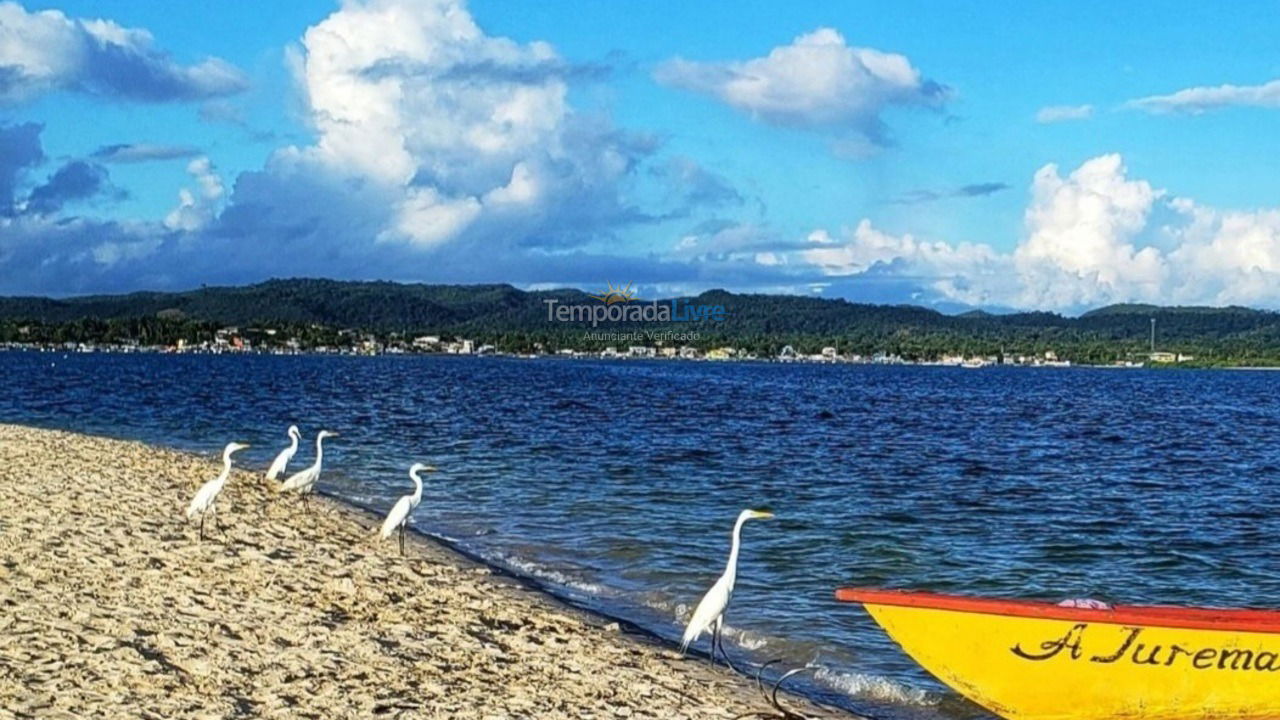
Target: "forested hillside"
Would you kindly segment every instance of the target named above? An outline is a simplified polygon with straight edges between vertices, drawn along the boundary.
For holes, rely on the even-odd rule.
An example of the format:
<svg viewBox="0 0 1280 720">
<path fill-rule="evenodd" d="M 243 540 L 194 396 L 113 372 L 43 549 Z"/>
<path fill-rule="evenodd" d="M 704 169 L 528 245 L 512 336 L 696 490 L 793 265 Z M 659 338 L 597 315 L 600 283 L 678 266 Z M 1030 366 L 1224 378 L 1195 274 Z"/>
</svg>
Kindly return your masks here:
<svg viewBox="0 0 1280 720">
<path fill-rule="evenodd" d="M 178 293 L 139 293 L 59 299 L 18 297 L 0 298 L 0 340 L 100 341 L 127 338 L 146 343 L 170 342 L 177 337 L 192 339 L 226 326 L 262 326 L 282 329 L 286 335 L 318 343 L 344 329 L 380 334 L 436 334 L 471 338 L 513 350 L 599 347 L 609 341 L 588 336 L 589 325 L 548 322 L 545 301 L 553 297 L 563 303 L 596 303 L 580 290 L 523 291 L 507 285 L 435 285 L 290 279 L 239 287 L 213 287 Z M 804 352 L 832 344 L 844 352 L 897 354 L 922 360 L 945 354 L 1038 354 L 1049 350 L 1082 362 L 1109 362 L 1149 351 L 1151 318 L 1156 318 L 1159 349 L 1196 355 L 1204 363 L 1272 363 L 1280 361 L 1280 313 L 1235 307 L 1217 308 L 1116 305 L 1073 317 L 1041 312 L 1005 314 L 974 312 L 951 316 L 923 307 L 860 304 L 812 297 L 711 292 L 683 300 L 697 304 L 722 305 L 728 313 L 723 321 L 639 325 L 624 323 L 595 329 L 697 332 L 690 344 L 702 347 L 730 345 L 770 354 L 789 344 Z"/>
</svg>

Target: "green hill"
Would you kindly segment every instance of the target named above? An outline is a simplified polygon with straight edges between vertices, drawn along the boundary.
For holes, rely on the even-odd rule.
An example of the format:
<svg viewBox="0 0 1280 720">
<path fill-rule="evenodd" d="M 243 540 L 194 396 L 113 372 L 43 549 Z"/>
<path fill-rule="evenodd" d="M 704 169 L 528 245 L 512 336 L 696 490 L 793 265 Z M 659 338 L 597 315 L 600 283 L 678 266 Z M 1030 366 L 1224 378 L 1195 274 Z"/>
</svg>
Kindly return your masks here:
<svg viewBox="0 0 1280 720">
<path fill-rule="evenodd" d="M 552 298 L 564 303 L 596 303 L 580 290 L 523 291 L 508 285 L 432 285 L 289 278 L 240 287 L 211 287 L 176 293 L 149 292 L 56 299 L 33 297 L 0 298 L 0 340 L 106 340 L 127 338 L 156 343 L 182 336 L 195 341 L 222 326 L 271 327 L 317 342 L 343 328 L 376 333 L 459 335 L 513 349 L 602 346 L 610 341 L 589 338 L 583 325 L 548 322 L 545 301 Z M 1049 350 L 1078 361 L 1108 362 L 1148 351 L 1151 318 L 1156 318 L 1159 349 L 1196 355 L 1207 363 L 1280 363 L 1280 314 L 1247 308 L 1166 307 L 1116 304 L 1073 317 L 1043 312 L 996 314 L 977 311 L 952 316 L 918 306 L 861 304 L 817 297 L 731 293 L 714 289 L 683 301 L 724 306 L 729 315 L 721 322 L 602 326 L 596 329 L 697 332 L 688 342 L 703 348 L 727 344 L 768 353 L 790 344 L 804 352 L 835 344 L 842 352 L 894 353 L 913 358 L 929 358 L 944 354 L 1040 354 Z"/>
</svg>

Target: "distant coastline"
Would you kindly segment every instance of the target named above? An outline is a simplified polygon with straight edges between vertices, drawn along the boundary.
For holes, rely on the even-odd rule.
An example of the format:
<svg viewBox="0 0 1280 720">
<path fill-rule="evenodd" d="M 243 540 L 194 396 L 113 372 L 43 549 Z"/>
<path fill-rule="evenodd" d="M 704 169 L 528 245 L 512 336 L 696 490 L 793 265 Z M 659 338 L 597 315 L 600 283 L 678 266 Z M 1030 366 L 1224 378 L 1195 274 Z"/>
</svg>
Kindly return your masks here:
<svg viewBox="0 0 1280 720">
<path fill-rule="evenodd" d="M 271 356 L 276 357 L 337 357 L 370 358 L 374 357 L 484 359 L 547 360 L 588 360 L 618 362 L 729 363 L 754 363 L 774 365 L 860 365 L 918 367 L 953 369 L 1019 368 L 1030 369 L 1175 370 L 1180 369 L 1262 371 L 1280 370 L 1280 366 L 1197 365 L 1188 363 L 1149 364 L 1142 362 L 1124 362 L 1109 364 L 1076 363 L 1061 360 L 1049 361 L 1033 358 L 1002 362 L 997 359 L 976 359 L 912 360 L 894 356 L 850 357 L 816 355 L 781 358 L 745 354 L 738 356 L 716 353 L 706 354 L 699 352 L 666 356 L 646 353 L 636 354 L 584 351 L 549 353 L 514 353 L 488 349 L 483 352 L 372 351 L 349 349 L 262 350 L 190 349 L 179 350 L 163 346 L 76 346 L 0 343 L 0 352 L 37 353 L 55 355 L 115 354 L 184 355 L 219 355 L 249 357 Z"/>
<path fill-rule="evenodd" d="M 577 289 L 526 291 L 507 285 L 431 285 L 290 278 L 240 287 L 212 287 L 184 292 L 91 296 L 59 299 L 22 297 L 0 298 L 0 346 L 63 349 L 325 352 L 368 354 L 427 351 L 455 354 L 570 355 L 728 359 L 740 358 L 824 362 L 888 362 L 974 366 L 1001 364 L 1118 366 L 1255 367 L 1280 366 L 1280 313 L 1256 309 L 1119 305 L 1095 309 L 1077 317 L 1041 312 L 998 314 L 976 311 L 951 316 L 925 307 L 861 304 L 807 296 L 737 294 L 715 289 L 692 297 L 656 301 L 630 297 L 593 295 Z M 622 311 L 661 302 L 716 311 L 668 314 Z M 547 314 L 552 305 L 567 312 Z"/>
</svg>

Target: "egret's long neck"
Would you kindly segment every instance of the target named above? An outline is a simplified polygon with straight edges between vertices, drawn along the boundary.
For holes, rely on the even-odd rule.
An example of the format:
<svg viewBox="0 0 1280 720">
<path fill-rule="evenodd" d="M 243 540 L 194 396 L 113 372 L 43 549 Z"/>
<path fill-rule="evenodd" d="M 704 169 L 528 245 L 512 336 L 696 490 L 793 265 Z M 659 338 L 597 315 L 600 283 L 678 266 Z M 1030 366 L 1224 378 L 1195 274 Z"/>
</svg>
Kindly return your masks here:
<svg viewBox="0 0 1280 720">
<path fill-rule="evenodd" d="M 224 450 L 223 457 L 223 468 L 217 479 L 220 485 L 226 482 L 232 466 L 231 450 Z"/>
<path fill-rule="evenodd" d="M 730 553 L 726 568 L 725 575 L 732 578 L 736 575 L 736 568 L 738 560 L 740 545 L 740 538 L 741 530 L 746 518 L 740 518 L 735 524 L 732 535 L 732 541 Z"/>
<path fill-rule="evenodd" d="M 292 452 L 296 452 L 299 444 L 299 434 L 290 434 L 291 441 L 290 450 Z"/>
<path fill-rule="evenodd" d="M 412 502 L 415 504 L 419 503 L 421 499 L 423 488 L 423 484 L 421 479 L 418 475 L 416 470 L 410 472 L 410 475 L 415 485 L 415 489 L 412 495 Z"/>
<path fill-rule="evenodd" d="M 314 462 L 314 467 L 318 468 L 321 466 L 323 453 L 323 445 L 322 447 L 323 436 L 317 434 L 316 447 L 316 458 Z"/>
</svg>

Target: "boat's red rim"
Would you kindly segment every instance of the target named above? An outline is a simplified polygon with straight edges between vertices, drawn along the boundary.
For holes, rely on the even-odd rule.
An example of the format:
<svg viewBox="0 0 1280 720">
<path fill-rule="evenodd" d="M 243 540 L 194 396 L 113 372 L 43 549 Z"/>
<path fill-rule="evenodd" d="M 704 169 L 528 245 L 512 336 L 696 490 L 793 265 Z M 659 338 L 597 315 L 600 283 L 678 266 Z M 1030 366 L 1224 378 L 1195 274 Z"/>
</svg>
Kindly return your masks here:
<svg viewBox="0 0 1280 720">
<path fill-rule="evenodd" d="M 1065 607 L 1049 602 L 950 595 L 920 591 L 849 588 L 841 588 L 836 591 L 836 600 L 863 604 L 923 608 L 959 612 L 1080 622 L 1151 626 L 1174 628 L 1269 633 L 1280 633 L 1280 610 L 1199 608 L 1166 606 L 1115 606 L 1108 609 Z"/>
</svg>

